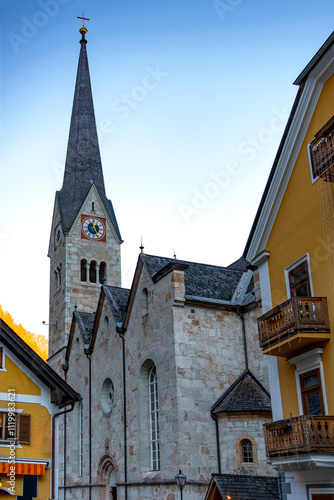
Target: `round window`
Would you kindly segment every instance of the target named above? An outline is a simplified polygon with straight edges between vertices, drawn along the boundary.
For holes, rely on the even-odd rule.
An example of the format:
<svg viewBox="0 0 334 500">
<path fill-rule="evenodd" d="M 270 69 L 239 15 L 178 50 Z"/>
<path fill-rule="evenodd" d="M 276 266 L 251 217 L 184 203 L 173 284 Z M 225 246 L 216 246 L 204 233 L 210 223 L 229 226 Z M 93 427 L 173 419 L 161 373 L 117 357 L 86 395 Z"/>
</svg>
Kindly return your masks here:
<svg viewBox="0 0 334 500">
<path fill-rule="evenodd" d="M 110 378 L 107 378 L 103 383 L 101 391 L 101 406 L 102 410 L 105 415 L 109 415 L 112 411 L 113 406 L 114 402 L 114 389 L 113 384 Z"/>
</svg>

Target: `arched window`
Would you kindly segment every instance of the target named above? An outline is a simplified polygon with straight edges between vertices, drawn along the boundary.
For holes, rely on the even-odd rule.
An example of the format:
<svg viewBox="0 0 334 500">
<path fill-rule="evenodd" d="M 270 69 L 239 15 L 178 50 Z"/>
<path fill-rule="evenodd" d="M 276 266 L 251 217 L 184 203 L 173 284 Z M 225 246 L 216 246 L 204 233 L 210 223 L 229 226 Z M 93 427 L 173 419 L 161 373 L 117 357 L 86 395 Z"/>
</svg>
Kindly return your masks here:
<svg viewBox="0 0 334 500">
<path fill-rule="evenodd" d="M 61 273 L 62 265 L 61 262 L 58 268 L 57 267 L 58 271 L 58 285 L 60 288 L 61 284 Z"/>
<path fill-rule="evenodd" d="M 149 372 L 149 389 L 150 419 L 151 441 L 151 470 L 160 470 L 160 457 L 159 434 L 159 428 L 158 405 L 158 392 L 157 379 L 156 368 L 154 365 Z"/>
<path fill-rule="evenodd" d="M 148 292 L 147 288 L 144 288 L 142 292 L 142 301 L 141 299 L 142 305 L 142 316 L 146 316 L 148 313 Z"/>
<path fill-rule="evenodd" d="M 99 268 L 99 280 L 100 284 L 103 284 L 103 280 L 106 276 L 106 264 L 105 262 L 101 262 Z"/>
<path fill-rule="evenodd" d="M 92 283 L 96 283 L 96 261 L 91 261 L 89 271 L 89 281 Z"/>
<path fill-rule="evenodd" d="M 86 282 L 87 280 L 87 260 L 83 259 L 81 261 L 80 273 L 81 277 L 81 281 Z"/>
<path fill-rule="evenodd" d="M 142 471 L 160 470 L 160 452 L 159 429 L 158 393 L 157 372 L 155 364 L 151 359 L 147 359 L 143 364 L 140 370 L 138 384 L 139 410 L 138 414 L 140 431 L 139 450 L 140 467 Z"/>
<path fill-rule="evenodd" d="M 251 441 L 248 439 L 244 439 L 241 443 L 242 462 L 246 464 L 255 462 L 254 461 L 253 452 L 253 447 Z"/>
<path fill-rule="evenodd" d="M 237 464 L 238 467 L 247 467 L 252 468 L 258 466 L 257 447 L 256 442 L 252 436 L 247 435 L 243 435 L 238 438 L 236 442 Z"/>
</svg>

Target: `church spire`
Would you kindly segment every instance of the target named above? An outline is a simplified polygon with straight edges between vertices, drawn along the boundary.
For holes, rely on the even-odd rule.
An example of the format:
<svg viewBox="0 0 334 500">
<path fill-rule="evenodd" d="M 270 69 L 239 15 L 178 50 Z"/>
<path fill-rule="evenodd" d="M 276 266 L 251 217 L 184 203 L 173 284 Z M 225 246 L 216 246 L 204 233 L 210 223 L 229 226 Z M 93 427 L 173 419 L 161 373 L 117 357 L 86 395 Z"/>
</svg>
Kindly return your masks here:
<svg viewBox="0 0 334 500">
<path fill-rule="evenodd" d="M 80 30 L 82 37 L 80 41 L 81 46 L 74 97 L 68 143 L 63 185 L 60 194 L 60 201 L 63 221 L 65 232 L 70 229 L 93 183 L 96 187 L 118 236 L 121 241 L 120 234 L 114 212 L 110 201 L 106 196 L 96 125 L 90 78 L 85 36 L 87 29 L 84 25 Z M 83 14 L 83 23 L 85 18 Z"/>
</svg>

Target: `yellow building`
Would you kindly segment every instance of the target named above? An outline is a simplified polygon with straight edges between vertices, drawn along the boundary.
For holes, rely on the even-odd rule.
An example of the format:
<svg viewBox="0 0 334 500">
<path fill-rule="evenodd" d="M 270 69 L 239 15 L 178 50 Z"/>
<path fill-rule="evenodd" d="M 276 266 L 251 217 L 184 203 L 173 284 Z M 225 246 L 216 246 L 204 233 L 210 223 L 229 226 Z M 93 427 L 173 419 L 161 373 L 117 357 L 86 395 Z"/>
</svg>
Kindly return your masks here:
<svg viewBox="0 0 334 500">
<path fill-rule="evenodd" d="M 273 423 L 265 426 L 267 456 L 276 469 L 285 473 L 292 490 L 287 499 L 334 500 L 334 345 L 333 338 L 334 316 L 334 69 L 334 32 L 295 81 L 299 89 L 243 255 L 254 265 L 254 277 L 258 295 L 262 299 L 263 315 L 258 321 L 260 343 L 264 353 L 268 355 L 273 415 Z"/>
<path fill-rule="evenodd" d="M 56 444 L 58 423 L 59 417 L 63 418 L 64 413 L 72 410 L 76 401 L 80 401 L 80 396 L 64 381 L 19 337 L 2 320 L 0 334 L 0 498 L 8 498 L 8 495 L 18 497 L 22 500 L 43 499 L 55 498 L 57 479 L 56 469 L 53 458 Z"/>
</svg>

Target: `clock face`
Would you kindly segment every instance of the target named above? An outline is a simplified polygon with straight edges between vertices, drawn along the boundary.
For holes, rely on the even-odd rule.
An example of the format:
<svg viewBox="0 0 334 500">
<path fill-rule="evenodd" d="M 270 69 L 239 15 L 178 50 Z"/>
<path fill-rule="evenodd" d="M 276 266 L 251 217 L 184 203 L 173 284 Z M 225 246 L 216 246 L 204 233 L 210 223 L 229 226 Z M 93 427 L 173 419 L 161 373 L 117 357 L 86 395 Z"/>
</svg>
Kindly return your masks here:
<svg viewBox="0 0 334 500">
<path fill-rule="evenodd" d="M 84 239 L 94 240 L 101 241 L 106 241 L 106 233 L 105 218 L 99 218 L 90 216 L 86 216 L 82 215 L 81 218 L 81 237 Z"/>
<path fill-rule="evenodd" d="M 62 240 L 62 231 L 61 222 L 59 222 L 55 229 L 54 236 L 54 249 L 56 250 L 60 244 Z"/>
</svg>

